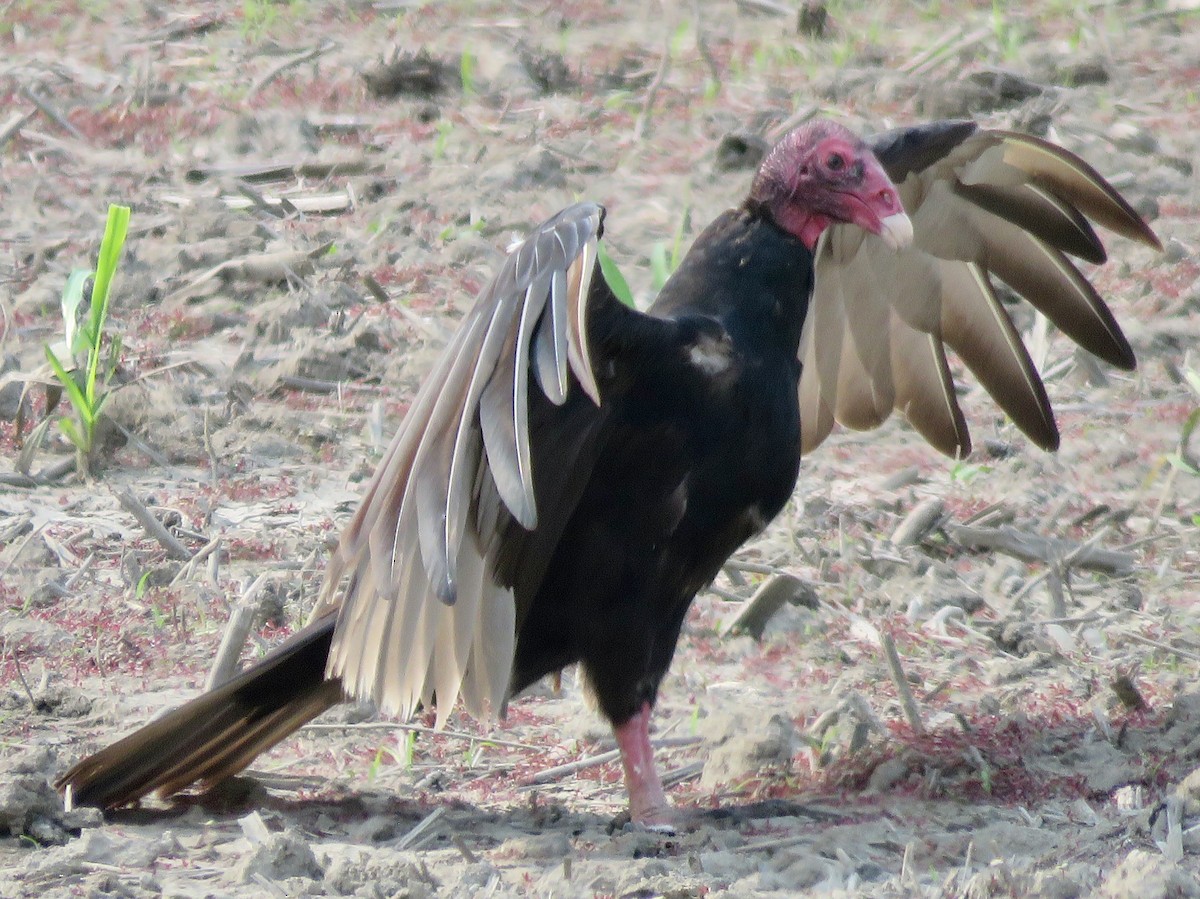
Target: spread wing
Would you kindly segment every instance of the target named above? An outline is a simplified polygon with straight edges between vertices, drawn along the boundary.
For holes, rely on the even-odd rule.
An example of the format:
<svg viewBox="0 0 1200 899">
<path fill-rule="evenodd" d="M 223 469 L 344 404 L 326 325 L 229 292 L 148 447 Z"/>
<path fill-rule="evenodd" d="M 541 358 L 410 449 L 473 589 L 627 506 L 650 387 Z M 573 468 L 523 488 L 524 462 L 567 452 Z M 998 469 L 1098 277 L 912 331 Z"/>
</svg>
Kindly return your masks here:
<svg viewBox="0 0 1200 899">
<path fill-rule="evenodd" d="M 993 275 L 1026 299 L 1079 345 L 1119 368 L 1133 369 L 1134 354 L 1106 305 L 1069 256 L 1099 264 L 1106 253 L 1091 223 L 1159 249 L 1154 233 L 1110 184 L 1082 159 L 1045 140 L 1008 131 L 980 130 L 971 122 L 946 122 L 884 133 L 868 141 L 898 188 L 914 228 L 913 246 L 894 254 L 876 237 L 845 224 L 830 228 L 817 247 L 815 291 L 800 350 L 803 371 L 800 388 L 803 452 L 818 446 L 836 422 L 855 429 L 875 428 L 897 408 L 938 451 L 964 457 L 972 448 L 944 350 L 950 346 L 1021 430 L 1043 449 L 1058 447 L 1058 429 L 1040 377 L 994 288 Z"/>
<path fill-rule="evenodd" d="M 495 715 L 504 705 L 512 665 L 516 609 L 512 588 L 498 583 L 492 572 L 499 522 L 519 524 L 522 533 L 538 529 L 540 505 L 553 505 L 562 477 L 551 472 L 542 480 L 532 468 L 529 373 L 551 405 L 563 405 L 572 389 L 582 389 L 599 415 L 600 393 L 588 333 L 589 308 L 601 303 L 610 319 L 618 303 L 596 272 L 597 245 L 602 232 L 603 208 L 583 202 L 558 213 L 512 250 L 498 275 L 481 295 L 422 386 L 333 555 L 315 617 L 338 614 L 327 671 L 352 695 L 372 698 L 385 710 L 405 717 L 436 694 L 440 722 L 460 698 L 475 716 Z"/>
</svg>

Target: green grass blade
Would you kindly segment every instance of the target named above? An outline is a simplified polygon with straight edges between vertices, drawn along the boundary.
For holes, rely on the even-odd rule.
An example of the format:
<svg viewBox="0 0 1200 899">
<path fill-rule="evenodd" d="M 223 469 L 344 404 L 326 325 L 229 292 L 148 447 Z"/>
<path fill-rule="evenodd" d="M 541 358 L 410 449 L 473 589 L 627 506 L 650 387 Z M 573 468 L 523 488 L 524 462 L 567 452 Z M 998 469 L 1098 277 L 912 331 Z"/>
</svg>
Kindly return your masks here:
<svg viewBox="0 0 1200 899">
<path fill-rule="evenodd" d="M 651 252 L 652 287 L 657 292 L 664 286 L 670 276 L 672 269 L 665 245 L 661 242 L 656 242 L 653 246 Z"/>
<path fill-rule="evenodd" d="M 127 233 L 130 216 L 130 207 L 110 205 L 104 234 L 99 253 L 93 285 L 88 337 L 89 345 L 88 369 L 85 384 L 89 404 L 94 401 L 101 340 L 108 307 L 110 285 L 117 269 Z"/>
<path fill-rule="evenodd" d="M 130 207 L 110 205 L 104 236 L 101 243 L 95 274 L 91 303 L 92 335 L 96 337 L 100 334 L 107 311 L 111 282 L 117 270 L 127 233 L 130 216 Z"/>
<path fill-rule="evenodd" d="M 80 416 L 86 421 L 91 411 L 87 399 L 72 374 L 65 369 L 55 353 L 50 347 L 46 345 L 45 352 L 49 363 L 56 377 L 62 385 L 73 407 Z"/>
<path fill-rule="evenodd" d="M 73 360 L 84 348 L 84 335 L 78 332 L 78 311 L 83 299 L 83 290 L 88 278 L 94 276 L 94 270 L 76 269 L 70 275 L 62 293 L 61 308 L 66 346 Z"/>
<path fill-rule="evenodd" d="M 460 73 L 461 85 L 464 95 L 470 96 L 474 94 L 476 88 L 475 79 L 476 59 L 474 55 L 470 50 L 464 49 L 460 59 Z"/>
<path fill-rule="evenodd" d="M 598 259 L 603 276 L 616 297 L 623 303 L 632 308 L 636 308 L 631 290 L 626 280 L 615 263 L 608 254 L 603 243 L 599 243 L 597 247 Z"/>
<path fill-rule="evenodd" d="M 65 417 L 58 420 L 58 424 L 60 429 L 80 452 L 85 453 L 88 451 L 87 445 L 84 438 L 75 427 L 75 423 L 70 419 Z"/>
</svg>

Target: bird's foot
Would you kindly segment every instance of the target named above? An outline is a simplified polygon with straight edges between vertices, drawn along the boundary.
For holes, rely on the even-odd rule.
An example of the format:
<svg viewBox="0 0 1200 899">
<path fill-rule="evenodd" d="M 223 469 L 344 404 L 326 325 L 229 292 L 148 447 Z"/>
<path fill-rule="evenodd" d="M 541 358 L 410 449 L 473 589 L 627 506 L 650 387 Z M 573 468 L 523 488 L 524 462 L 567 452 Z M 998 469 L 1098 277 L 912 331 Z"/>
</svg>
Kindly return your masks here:
<svg viewBox="0 0 1200 899">
<path fill-rule="evenodd" d="M 613 729 L 621 754 L 629 800 L 629 814 L 633 825 L 655 832 L 675 833 L 681 821 L 678 811 L 672 808 L 666 798 L 664 789 L 653 760 L 653 750 L 650 744 L 649 731 L 650 706 L 647 702 L 641 710 L 626 722 Z"/>
<path fill-rule="evenodd" d="M 638 808 L 634 807 L 631 796 L 630 822 L 633 826 L 651 832 L 665 834 L 674 834 L 679 830 L 683 817 L 678 810 L 673 808 L 665 802 L 647 807 Z"/>
</svg>

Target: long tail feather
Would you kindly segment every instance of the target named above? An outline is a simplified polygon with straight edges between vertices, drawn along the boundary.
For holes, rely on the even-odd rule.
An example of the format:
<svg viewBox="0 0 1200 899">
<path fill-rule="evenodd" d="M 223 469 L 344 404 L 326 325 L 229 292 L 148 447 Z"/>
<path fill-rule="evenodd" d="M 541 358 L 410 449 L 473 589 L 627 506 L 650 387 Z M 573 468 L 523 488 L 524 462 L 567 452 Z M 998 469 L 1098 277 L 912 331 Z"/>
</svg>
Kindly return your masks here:
<svg viewBox="0 0 1200 899">
<path fill-rule="evenodd" d="M 154 791 L 168 797 L 196 782 L 207 788 L 243 770 L 250 761 L 344 698 L 339 680 L 326 680 L 324 673 L 335 621 L 331 616 L 311 624 L 237 677 L 151 722 L 116 743 L 80 761 L 59 779 L 56 786 L 65 792 L 70 805 L 112 808 L 130 804 Z"/>
</svg>

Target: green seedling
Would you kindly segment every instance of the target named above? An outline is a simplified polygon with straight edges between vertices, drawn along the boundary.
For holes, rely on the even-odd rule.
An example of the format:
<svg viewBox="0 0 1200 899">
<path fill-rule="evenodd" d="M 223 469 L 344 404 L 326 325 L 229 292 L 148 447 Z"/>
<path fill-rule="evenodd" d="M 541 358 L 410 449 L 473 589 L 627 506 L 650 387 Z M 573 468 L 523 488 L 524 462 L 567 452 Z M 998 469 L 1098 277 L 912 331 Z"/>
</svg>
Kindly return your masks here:
<svg viewBox="0 0 1200 899">
<path fill-rule="evenodd" d="M 1190 447 L 1200 425 L 1200 405 L 1186 417 L 1182 426 L 1177 450 L 1167 456 L 1167 461 L 1176 468 L 1192 475 L 1200 476 L 1200 455 Z M 1200 398 L 1200 370 L 1188 366 L 1183 373 L 1185 381 L 1192 391 Z"/>
<path fill-rule="evenodd" d="M 660 290 L 681 262 L 686 231 L 690 228 L 690 206 L 685 210 L 674 235 L 669 255 L 664 243 L 658 241 L 654 246 L 651 253 L 652 283 L 655 292 Z"/>
<path fill-rule="evenodd" d="M 608 254 L 603 243 L 599 243 L 597 249 L 598 259 L 603 276 L 616 297 L 623 303 L 632 308 L 636 308 L 632 292 L 626 280 L 617 265 Z"/>
<path fill-rule="evenodd" d="M 69 399 L 74 414 L 59 418 L 59 427 L 77 449 L 77 470 L 86 477 L 91 476 L 95 450 L 95 429 L 103 408 L 110 394 L 107 387 L 121 350 L 121 339 L 115 335 L 105 336 L 111 284 L 116 273 L 127 232 L 130 213 L 129 207 L 111 205 L 95 271 L 75 270 L 70 276 L 61 298 L 65 340 L 61 343 L 59 352 L 49 345 L 45 347 L 46 356 L 55 377 Z M 90 277 L 93 282 L 89 308 L 84 321 L 78 322 L 78 313 L 83 301 L 85 285 Z"/>
<path fill-rule="evenodd" d="M 462 90 L 464 95 L 470 96 L 476 93 L 475 73 L 477 60 L 474 54 L 468 49 L 464 49 L 461 56 L 460 63 L 460 73 Z"/>
<path fill-rule="evenodd" d="M 665 243 L 659 241 L 652 247 L 650 259 L 652 274 L 652 287 L 656 293 L 663 287 L 682 259 L 685 235 L 690 228 L 690 207 L 685 211 L 675 232 L 669 253 Z M 622 302 L 632 308 L 637 308 L 631 289 L 616 263 L 609 255 L 603 243 L 598 245 L 598 259 L 603 276 L 617 298 Z"/>
</svg>

